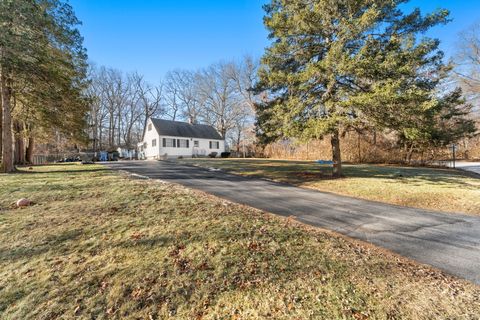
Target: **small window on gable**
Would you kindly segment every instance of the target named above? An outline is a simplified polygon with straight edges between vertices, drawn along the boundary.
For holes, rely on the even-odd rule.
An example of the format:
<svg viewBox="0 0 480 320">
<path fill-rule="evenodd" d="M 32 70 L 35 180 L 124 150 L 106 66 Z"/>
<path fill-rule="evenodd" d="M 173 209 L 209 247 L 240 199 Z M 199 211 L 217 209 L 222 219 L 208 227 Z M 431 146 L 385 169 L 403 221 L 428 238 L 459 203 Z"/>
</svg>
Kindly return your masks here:
<svg viewBox="0 0 480 320">
<path fill-rule="evenodd" d="M 150 124 L 152 123 L 148 124 L 148 131 L 151 131 L 152 129 L 152 124 Z"/>
<path fill-rule="evenodd" d="M 152 147 L 156 147 L 157 140 L 155 139 L 153 139 L 152 142 Z"/>
</svg>

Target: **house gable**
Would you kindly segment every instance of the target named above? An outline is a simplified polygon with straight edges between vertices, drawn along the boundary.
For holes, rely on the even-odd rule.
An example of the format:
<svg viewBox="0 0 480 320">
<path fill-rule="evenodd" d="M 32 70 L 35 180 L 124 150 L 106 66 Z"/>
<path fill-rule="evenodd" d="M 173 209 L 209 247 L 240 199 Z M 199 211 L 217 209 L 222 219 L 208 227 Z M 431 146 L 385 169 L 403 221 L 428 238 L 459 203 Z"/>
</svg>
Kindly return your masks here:
<svg viewBox="0 0 480 320">
<path fill-rule="evenodd" d="M 193 124 L 182 122 L 150 118 L 144 130 L 143 141 L 145 158 L 150 159 L 159 159 L 165 156 L 171 157 L 186 156 L 184 157 L 197 156 L 206 156 L 215 151 L 218 155 L 225 150 L 225 141 L 220 135 L 212 126 Z"/>
</svg>

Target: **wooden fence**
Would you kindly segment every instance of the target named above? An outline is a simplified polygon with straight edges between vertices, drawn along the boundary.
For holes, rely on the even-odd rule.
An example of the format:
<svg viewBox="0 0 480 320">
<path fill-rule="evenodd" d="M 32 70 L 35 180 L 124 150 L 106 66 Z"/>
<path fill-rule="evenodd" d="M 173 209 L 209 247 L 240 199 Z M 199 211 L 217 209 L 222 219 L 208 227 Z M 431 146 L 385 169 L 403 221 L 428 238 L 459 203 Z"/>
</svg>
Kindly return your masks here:
<svg viewBox="0 0 480 320">
<path fill-rule="evenodd" d="M 80 153 L 68 154 L 35 154 L 33 157 L 33 165 L 40 165 L 58 162 L 68 158 L 73 159 L 78 158 L 81 160 L 92 160 L 95 154 L 91 153 L 81 152 Z"/>
</svg>

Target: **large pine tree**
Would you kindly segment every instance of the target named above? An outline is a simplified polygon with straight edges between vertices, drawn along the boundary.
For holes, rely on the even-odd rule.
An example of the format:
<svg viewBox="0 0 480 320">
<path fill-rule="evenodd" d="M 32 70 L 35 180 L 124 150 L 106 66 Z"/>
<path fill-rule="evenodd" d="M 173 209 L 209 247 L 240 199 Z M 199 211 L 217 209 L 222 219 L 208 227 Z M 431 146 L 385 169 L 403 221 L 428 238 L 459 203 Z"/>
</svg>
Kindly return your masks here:
<svg viewBox="0 0 480 320">
<path fill-rule="evenodd" d="M 83 40 L 76 27 L 79 23 L 70 5 L 60 0 L 1 0 L 0 5 L 0 24 L 2 28 L 0 34 L 0 90 L 2 99 L 2 141 L 2 172 L 10 172 L 14 170 L 12 124 L 18 130 L 24 131 L 28 128 L 27 134 L 32 135 L 31 129 L 35 127 L 45 130 L 56 130 L 73 133 L 82 132 L 87 107 L 82 92 L 86 83 L 86 54 L 82 44 Z M 17 152 L 25 152 L 18 147 L 24 148 L 22 144 L 17 144 Z M 17 135 L 18 140 L 24 137 Z"/>
<path fill-rule="evenodd" d="M 448 22 L 448 11 L 440 10 L 423 16 L 418 9 L 408 13 L 402 12 L 402 6 L 408 0 L 274 0 L 265 6 L 266 14 L 264 21 L 273 42 L 263 57 L 263 67 L 260 72 L 260 82 L 257 89 L 268 91 L 270 99 L 258 106 L 259 131 L 267 140 L 279 137 L 294 137 L 304 139 L 321 138 L 330 135 L 335 176 L 342 176 L 340 145 L 340 135 L 354 126 L 364 126 L 395 129 L 399 132 L 425 132 L 420 120 L 419 115 L 432 114 L 446 106 L 454 107 L 462 102 L 458 99 L 439 97 L 436 88 L 449 69 L 442 61 L 443 54 L 438 48 L 438 40 L 418 36 L 432 27 Z M 459 97 L 455 92 L 451 97 Z"/>
</svg>

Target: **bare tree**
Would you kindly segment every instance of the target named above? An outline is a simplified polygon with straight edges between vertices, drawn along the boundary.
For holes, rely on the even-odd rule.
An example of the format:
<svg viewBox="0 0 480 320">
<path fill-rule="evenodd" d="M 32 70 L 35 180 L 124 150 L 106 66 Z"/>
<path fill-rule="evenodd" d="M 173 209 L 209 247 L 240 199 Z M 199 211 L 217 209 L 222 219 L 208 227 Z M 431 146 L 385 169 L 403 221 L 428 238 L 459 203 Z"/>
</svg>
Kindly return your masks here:
<svg viewBox="0 0 480 320">
<path fill-rule="evenodd" d="M 254 108 L 259 99 L 259 97 L 255 94 L 253 89 L 257 81 L 257 74 L 259 65 L 259 61 L 249 56 L 245 56 L 241 61 L 231 64 L 230 75 L 235 84 L 236 90 L 240 96 L 236 108 L 235 124 L 233 130 L 233 141 L 236 146 L 237 152 L 240 152 L 240 146 L 242 141 L 245 137 L 247 132 L 251 131 L 255 118 L 255 113 Z"/>
<path fill-rule="evenodd" d="M 91 101 L 91 108 L 89 116 L 89 133 L 95 150 L 106 148 L 110 149 L 120 146 L 131 148 L 142 139 L 143 134 L 148 118 L 153 117 L 167 117 L 173 120 L 186 120 L 192 123 L 202 122 L 214 126 L 224 138 L 228 140 L 239 149 L 240 143 L 246 129 L 250 128 L 254 122 L 254 113 L 253 108 L 256 98 L 251 89 L 255 83 L 258 64 L 254 59 L 247 57 L 239 62 L 216 63 L 201 71 L 175 70 L 167 73 L 164 81 L 158 86 L 151 86 L 139 73 L 123 74 L 117 70 L 103 67 L 99 68 L 92 67 L 90 78 L 91 84 L 87 91 Z"/>
<path fill-rule="evenodd" d="M 102 67 L 99 72 L 100 85 L 102 86 L 102 103 L 106 109 L 108 114 L 108 147 L 112 148 L 121 143 L 120 142 L 121 134 L 120 130 L 121 122 L 121 115 L 125 106 L 128 96 L 128 90 L 127 85 L 122 73 L 118 70 Z"/>
<path fill-rule="evenodd" d="M 145 81 L 142 76 L 137 73 L 123 75 L 120 71 L 103 67 L 98 69 L 93 68 L 90 75 L 91 83 L 87 91 L 90 98 L 89 129 L 93 149 L 111 149 L 120 146 L 132 148 L 141 140 L 147 119 L 152 116 L 162 116 L 164 112 L 161 105 L 162 97 L 162 86 L 153 87 Z"/>
<path fill-rule="evenodd" d="M 171 118 L 171 120 L 175 121 L 179 112 L 180 108 L 178 81 L 176 76 L 174 72 L 168 72 L 165 78 L 164 87 L 165 90 L 164 94 L 164 98 L 166 103 L 166 115 Z"/>
<path fill-rule="evenodd" d="M 238 98 L 235 84 L 231 76 L 231 72 L 232 64 L 222 62 L 210 66 L 199 74 L 199 94 L 204 102 L 204 106 L 201 115 L 203 121 L 215 127 L 225 139 L 228 131 L 234 127 L 234 123 L 236 110 L 235 108 L 238 104 Z"/>
<path fill-rule="evenodd" d="M 86 95 L 89 97 L 90 105 L 90 111 L 88 115 L 87 121 L 90 140 L 92 141 L 92 147 L 94 151 L 101 150 L 103 146 L 102 142 L 103 134 L 103 128 L 105 124 L 107 117 L 107 110 L 104 106 L 103 101 L 104 96 L 102 80 L 100 78 L 98 70 L 93 66 L 89 70 L 90 85 L 87 89 Z"/>
<path fill-rule="evenodd" d="M 138 73 L 134 73 L 131 78 L 133 82 L 135 92 L 138 96 L 138 102 L 142 108 L 142 112 L 143 120 L 141 128 L 142 132 L 146 125 L 149 118 L 155 116 L 161 116 L 165 115 L 165 110 L 161 103 L 163 99 L 162 94 L 163 88 L 163 84 L 156 86 L 152 86 L 144 80 L 143 76 L 139 75 Z"/>
<path fill-rule="evenodd" d="M 469 28 L 461 33 L 459 37 L 458 52 L 456 58 L 456 65 L 455 72 L 463 90 L 471 101 L 477 101 L 480 97 L 480 22 L 473 25 Z"/>
<path fill-rule="evenodd" d="M 230 74 L 235 84 L 237 90 L 242 97 L 244 102 L 253 110 L 258 98 L 255 94 L 253 89 L 257 81 L 257 76 L 259 65 L 259 60 L 247 55 L 239 62 L 232 64 L 232 68 L 230 68 Z"/>
<path fill-rule="evenodd" d="M 120 125 L 118 131 L 121 132 L 123 142 L 118 141 L 118 145 L 123 145 L 129 149 L 134 146 L 133 135 L 137 123 L 142 120 L 143 112 L 140 102 L 140 95 L 135 84 L 134 78 L 134 74 L 126 76 L 126 84 L 124 89 L 126 92 L 126 98 L 124 107 L 119 110 L 120 114 Z"/>
<path fill-rule="evenodd" d="M 175 70 L 168 73 L 166 79 L 168 90 L 171 94 L 170 100 L 175 99 L 170 105 L 176 107 L 182 119 L 186 120 L 191 123 L 196 123 L 200 112 L 200 110 L 203 105 L 198 86 L 199 82 L 198 73 L 186 70 Z"/>
</svg>

